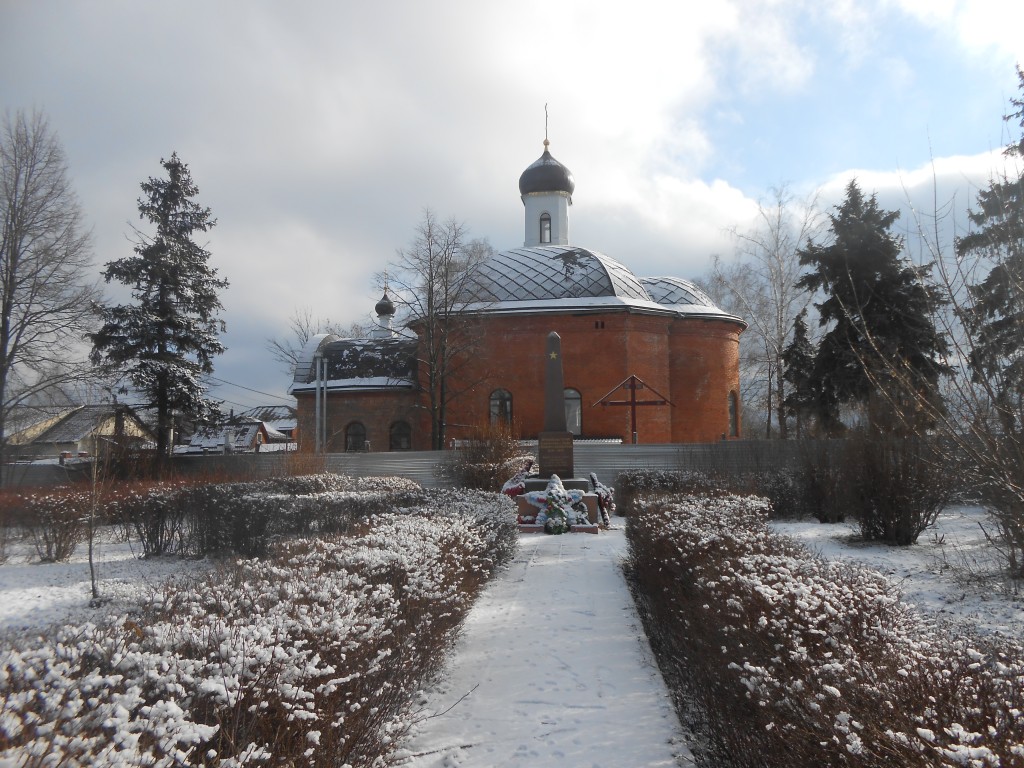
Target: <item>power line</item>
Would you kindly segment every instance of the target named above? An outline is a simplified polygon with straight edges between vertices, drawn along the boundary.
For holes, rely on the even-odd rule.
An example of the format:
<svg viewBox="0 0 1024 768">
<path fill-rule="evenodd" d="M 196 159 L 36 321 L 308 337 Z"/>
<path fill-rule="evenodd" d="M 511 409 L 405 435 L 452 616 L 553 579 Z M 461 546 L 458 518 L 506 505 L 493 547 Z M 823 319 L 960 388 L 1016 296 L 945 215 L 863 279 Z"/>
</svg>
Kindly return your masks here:
<svg viewBox="0 0 1024 768">
<path fill-rule="evenodd" d="M 220 402 L 235 406 L 242 409 L 247 411 L 259 406 L 254 406 L 251 404 L 244 404 L 233 401 L 224 398 L 220 398 Z"/>
<path fill-rule="evenodd" d="M 254 389 L 212 376 L 207 377 L 212 381 L 231 386 L 268 397 L 279 400 L 286 403 L 291 404 L 290 400 L 280 396 Z"/>
</svg>

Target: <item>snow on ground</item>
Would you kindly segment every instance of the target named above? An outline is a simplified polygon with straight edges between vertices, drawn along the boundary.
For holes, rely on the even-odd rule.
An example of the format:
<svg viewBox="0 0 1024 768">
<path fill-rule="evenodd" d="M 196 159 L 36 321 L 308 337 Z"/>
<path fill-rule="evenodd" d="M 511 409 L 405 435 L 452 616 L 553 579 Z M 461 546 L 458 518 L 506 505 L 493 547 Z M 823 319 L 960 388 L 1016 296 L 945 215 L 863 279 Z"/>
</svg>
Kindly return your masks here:
<svg viewBox="0 0 1024 768">
<path fill-rule="evenodd" d="M 208 561 L 191 561 L 172 556 L 142 560 L 138 556 L 138 549 L 117 538 L 113 528 L 103 528 L 97 531 L 94 547 L 94 561 L 100 595 L 106 602 L 102 608 L 90 608 L 91 589 L 87 542 L 81 543 L 67 563 L 40 563 L 31 541 L 22 540 L 8 544 L 8 561 L 0 567 L 0 634 L 36 633 L 52 625 L 95 621 L 105 611 L 119 612 L 130 608 L 170 578 L 187 573 L 197 573 L 209 567 Z"/>
<path fill-rule="evenodd" d="M 417 722 L 398 762 L 405 768 L 469 768 L 473 766 L 570 766 L 587 768 L 691 765 L 691 758 L 630 598 L 619 564 L 626 551 L 622 528 L 599 534 L 520 535 L 521 549 L 514 562 L 488 586 L 470 614 L 456 647 L 437 651 L 450 655 L 444 679 L 424 695 Z M 936 530 L 923 533 L 917 546 L 901 548 L 858 542 L 852 525 L 822 525 L 814 521 L 772 523 L 773 529 L 797 539 L 824 557 L 866 564 L 899 583 L 907 600 L 941 620 L 955 622 L 985 632 L 1024 638 L 1024 599 L 998 578 L 979 524 L 986 520 L 978 507 L 951 507 L 939 517 Z M 39 564 L 29 541 L 10 543 L 8 561 L 0 567 L 0 634 L 42 631 L 51 624 L 97 620 L 97 610 L 88 607 L 90 593 L 86 546 L 81 546 L 69 563 Z M 168 578 L 209 568 L 209 562 L 162 558 L 143 560 L 108 529 L 99 534 L 96 556 L 101 595 L 113 599 L 106 609 L 120 612 Z"/>
<path fill-rule="evenodd" d="M 654 662 L 622 574 L 621 561 L 625 554 L 625 532 L 620 528 L 598 534 L 520 535 L 520 553 L 506 571 L 490 584 L 469 614 L 461 639 L 452 650 L 447 677 L 426 695 L 419 720 L 397 764 L 409 768 L 468 768 L 472 766 L 609 768 L 693 765 L 666 688 Z"/>
<path fill-rule="evenodd" d="M 940 621 L 948 621 L 969 627 L 979 632 L 1024 639 L 1024 595 L 1000 578 L 992 547 L 986 540 L 981 526 L 989 527 L 983 509 L 973 506 L 951 506 L 940 514 L 935 527 L 921 534 L 918 544 L 906 548 L 860 542 L 855 525 L 842 524 L 824 525 L 813 520 L 802 522 L 773 522 L 772 529 L 795 539 L 825 558 L 863 564 L 880 572 L 901 587 L 904 599 Z"/>
</svg>

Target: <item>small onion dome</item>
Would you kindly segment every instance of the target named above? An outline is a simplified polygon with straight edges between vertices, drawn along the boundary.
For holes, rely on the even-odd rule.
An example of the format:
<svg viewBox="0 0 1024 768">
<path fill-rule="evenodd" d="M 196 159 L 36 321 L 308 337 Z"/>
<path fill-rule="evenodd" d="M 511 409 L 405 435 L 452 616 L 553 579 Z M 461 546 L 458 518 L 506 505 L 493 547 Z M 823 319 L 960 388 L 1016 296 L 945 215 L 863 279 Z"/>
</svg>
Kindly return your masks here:
<svg viewBox="0 0 1024 768">
<path fill-rule="evenodd" d="M 571 171 L 554 158 L 547 149 L 548 143 L 545 139 L 545 149 L 543 155 L 523 172 L 519 180 L 520 195 L 542 192 L 563 192 L 571 196 L 574 190 L 575 182 Z"/>
<path fill-rule="evenodd" d="M 385 290 L 385 291 L 381 299 L 375 304 L 375 311 L 378 316 L 394 316 L 396 312 L 395 306 Z"/>
</svg>

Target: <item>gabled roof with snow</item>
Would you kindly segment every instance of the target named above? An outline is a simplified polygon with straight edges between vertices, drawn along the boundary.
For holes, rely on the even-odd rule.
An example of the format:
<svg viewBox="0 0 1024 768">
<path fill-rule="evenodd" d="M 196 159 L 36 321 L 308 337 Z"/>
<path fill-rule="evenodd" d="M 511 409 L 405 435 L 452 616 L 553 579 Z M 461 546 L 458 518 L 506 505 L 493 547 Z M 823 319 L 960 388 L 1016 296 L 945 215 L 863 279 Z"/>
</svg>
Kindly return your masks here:
<svg viewBox="0 0 1024 768">
<path fill-rule="evenodd" d="M 265 426 L 271 441 L 277 441 L 277 435 L 287 442 L 288 438 L 281 431 L 287 431 L 294 430 L 297 424 L 297 413 L 295 407 L 286 405 L 273 405 L 269 406 L 261 406 L 250 409 L 238 415 L 239 422 L 248 420 L 262 422 Z"/>
<path fill-rule="evenodd" d="M 11 436 L 10 442 L 14 444 L 40 443 L 45 444 L 56 444 L 77 443 L 104 427 L 114 420 L 118 412 L 123 413 L 126 421 L 125 430 L 126 435 L 144 435 L 151 438 L 149 430 L 129 407 L 122 405 L 101 404 L 81 406 L 68 411 L 55 418 L 47 419 L 45 428 L 41 429 L 31 427 Z M 113 426 L 101 430 L 105 434 L 113 434 Z"/>
<path fill-rule="evenodd" d="M 287 405 L 269 405 L 255 407 L 238 414 L 241 418 L 270 423 L 288 421 L 294 421 L 296 418 L 296 411 L 295 407 Z"/>
<path fill-rule="evenodd" d="M 187 453 L 208 451 L 213 452 L 223 451 L 226 441 L 233 452 L 246 452 L 254 450 L 258 442 L 257 437 L 265 429 L 261 422 L 254 421 L 246 423 L 218 428 L 204 428 L 195 433 L 187 446 L 179 446 L 175 451 L 181 453 Z"/>
</svg>

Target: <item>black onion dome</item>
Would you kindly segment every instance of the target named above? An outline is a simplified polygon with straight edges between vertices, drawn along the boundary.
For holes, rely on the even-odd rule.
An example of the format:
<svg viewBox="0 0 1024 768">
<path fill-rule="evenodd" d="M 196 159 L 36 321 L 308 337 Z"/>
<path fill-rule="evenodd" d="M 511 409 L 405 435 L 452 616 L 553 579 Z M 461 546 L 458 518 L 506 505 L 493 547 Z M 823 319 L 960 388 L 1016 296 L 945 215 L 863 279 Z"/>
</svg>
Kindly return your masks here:
<svg viewBox="0 0 1024 768">
<path fill-rule="evenodd" d="M 519 181 L 519 186 L 521 195 L 540 192 L 563 192 L 571 196 L 574 190 L 575 182 L 571 171 L 554 158 L 545 146 L 544 154 L 523 172 Z"/>
<path fill-rule="evenodd" d="M 385 291 L 381 299 L 375 304 L 375 311 L 378 316 L 394 316 L 396 312 L 396 309 L 394 304 L 389 297 L 386 290 Z"/>
</svg>

